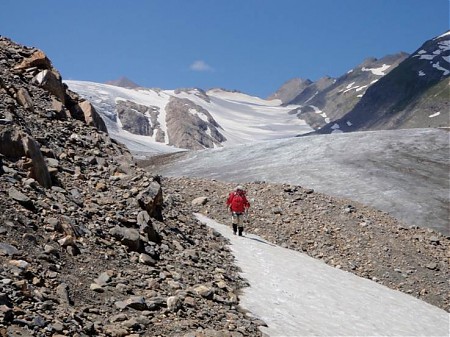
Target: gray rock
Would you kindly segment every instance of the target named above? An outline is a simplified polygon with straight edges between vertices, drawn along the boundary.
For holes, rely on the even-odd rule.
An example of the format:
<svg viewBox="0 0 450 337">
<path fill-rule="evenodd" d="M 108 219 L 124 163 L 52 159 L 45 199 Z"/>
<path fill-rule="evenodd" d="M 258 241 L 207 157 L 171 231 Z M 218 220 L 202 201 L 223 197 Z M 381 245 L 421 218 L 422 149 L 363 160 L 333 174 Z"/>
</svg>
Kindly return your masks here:
<svg viewBox="0 0 450 337">
<path fill-rule="evenodd" d="M 192 206 L 201 206 L 205 205 L 208 201 L 208 198 L 206 197 L 199 197 L 197 198 L 196 198 L 191 202 Z"/>
<path fill-rule="evenodd" d="M 116 226 L 110 230 L 110 234 L 113 236 L 132 251 L 140 251 L 142 248 L 142 241 L 141 243 L 139 232 L 136 230 L 131 228 L 127 228 L 118 226 Z"/>
</svg>

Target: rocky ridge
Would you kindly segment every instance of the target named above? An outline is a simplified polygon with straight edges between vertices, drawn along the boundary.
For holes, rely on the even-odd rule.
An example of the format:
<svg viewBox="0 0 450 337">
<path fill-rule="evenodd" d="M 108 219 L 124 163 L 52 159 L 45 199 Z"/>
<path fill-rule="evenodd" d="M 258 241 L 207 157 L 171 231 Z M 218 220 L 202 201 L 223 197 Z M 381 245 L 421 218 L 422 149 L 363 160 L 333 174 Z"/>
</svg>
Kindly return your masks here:
<svg viewBox="0 0 450 337">
<path fill-rule="evenodd" d="M 259 325 L 264 324 L 239 308 L 239 290 L 247 284 L 240 276 L 224 239 L 198 222 L 192 215 L 192 208 L 176 190 L 166 190 L 160 178 L 135 166 L 127 149 L 109 137 L 94 108 L 63 84 L 57 71 L 42 51 L 19 45 L 6 38 L 0 37 L 0 276 L 0 336 L 217 336 L 260 336 Z"/>
<path fill-rule="evenodd" d="M 450 238 L 430 229 L 409 226 L 398 221 L 385 212 L 378 211 L 353 201 L 331 197 L 300 186 L 256 182 L 246 184 L 247 196 L 252 204 L 245 230 L 258 235 L 271 242 L 287 248 L 303 252 L 332 266 L 372 280 L 393 289 L 404 292 L 450 312 L 450 271 L 449 267 L 450 253 Z M 167 185 L 176 190 L 187 200 L 194 200 L 200 197 L 205 197 L 203 205 L 196 205 L 195 209 L 222 223 L 226 224 L 230 222 L 230 216 L 225 207 L 225 201 L 228 194 L 235 186 L 229 183 L 204 179 L 168 178 Z"/>
</svg>

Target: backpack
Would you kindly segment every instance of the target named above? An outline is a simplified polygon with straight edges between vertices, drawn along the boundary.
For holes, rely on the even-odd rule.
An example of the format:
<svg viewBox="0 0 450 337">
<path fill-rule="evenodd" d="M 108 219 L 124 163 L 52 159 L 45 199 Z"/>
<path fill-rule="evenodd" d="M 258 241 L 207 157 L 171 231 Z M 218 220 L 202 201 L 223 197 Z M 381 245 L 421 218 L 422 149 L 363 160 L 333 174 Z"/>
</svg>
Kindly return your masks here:
<svg viewBox="0 0 450 337">
<path fill-rule="evenodd" d="M 234 191 L 233 196 L 231 203 L 231 209 L 234 211 L 239 212 L 243 212 L 245 209 L 245 197 L 244 195 L 240 193 L 235 192 Z"/>
</svg>

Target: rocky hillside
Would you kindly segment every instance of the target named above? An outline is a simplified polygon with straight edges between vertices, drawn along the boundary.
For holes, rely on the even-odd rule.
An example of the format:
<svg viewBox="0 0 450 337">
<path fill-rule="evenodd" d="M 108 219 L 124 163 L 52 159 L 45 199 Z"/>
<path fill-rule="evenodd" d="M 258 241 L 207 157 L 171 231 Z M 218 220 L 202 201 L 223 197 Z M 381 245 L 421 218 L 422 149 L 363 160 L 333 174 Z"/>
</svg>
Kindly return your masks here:
<svg viewBox="0 0 450 337">
<path fill-rule="evenodd" d="M 370 58 L 365 61 L 342 76 L 336 79 L 326 77 L 312 83 L 299 93 L 289 104 L 298 104 L 302 106 L 296 111 L 298 117 L 305 120 L 315 129 L 320 129 L 329 123 L 339 119 L 349 112 L 364 96 L 367 90 L 384 76 L 397 67 L 408 55 L 404 53 L 400 53 L 393 55 L 389 55 L 380 59 Z"/>
<path fill-rule="evenodd" d="M 346 131 L 392 129 L 426 127 L 449 127 L 450 112 L 450 31 L 442 35 L 425 42 L 421 47 L 380 80 L 368 88 L 361 100 L 344 116 L 323 128 L 320 132 L 331 132 L 337 129 Z"/>
<path fill-rule="evenodd" d="M 134 166 L 129 152 L 107 135 L 105 126 L 93 107 L 62 84 L 60 75 L 42 51 L 22 46 L 2 37 L 0 43 L 0 336 L 261 336 L 257 326 L 264 323 L 251 318 L 239 306 L 239 290 L 247 284 L 240 278 L 225 240 L 193 219 L 190 205 L 176 189 L 163 187 L 159 178 Z"/>
<path fill-rule="evenodd" d="M 310 87 L 313 82 L 308 79 L 293 78 L 284 83 L 275 93 L 271 95 L 267 98 L 268 100 L 279 99 L 284 104 L 291 102 L 299 93 L 303 92 L 306 88 Z"/>
<path fill-rule="evenodd" d="M 305 253 L 330 265 L 411 295 L 450 312 L 450 300 L 448 296 L 450 289 L 450 238 L 430 229 L 411 227 L 398 221 L 384 212 L 378 211 L 349 200 L 338 199 L 298 186 L 254 182 L 245 185 L 251 205 L 248 222 L 244 230 L 259 235 L 271 242 Z M 184 178 L 167 178 L 167 185 L 188 200 L 200 200 L 195 209 L 224 224 L 230 223 L 230 216 L 224 205 L 229 192 L 236 188 L 233 184 L 212 180 L 191 180 Z"/>
</svg>

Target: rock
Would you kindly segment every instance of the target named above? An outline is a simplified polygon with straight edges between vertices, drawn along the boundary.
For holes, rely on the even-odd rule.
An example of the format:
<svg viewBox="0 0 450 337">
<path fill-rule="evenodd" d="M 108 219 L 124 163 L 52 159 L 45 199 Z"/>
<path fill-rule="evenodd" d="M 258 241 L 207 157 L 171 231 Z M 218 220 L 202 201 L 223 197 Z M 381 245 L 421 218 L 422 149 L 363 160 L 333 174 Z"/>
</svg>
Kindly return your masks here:
<svg viewBox="0 0 450 337">
<path fill-rule="evenodd" d="M 208 201 L 208 198 L 206 197 L 199 197 L 191 201 L 192 206 L 201 206 L 205 205 Z"/>
<path fill-rule="evenodd" d="M 64 283 L 62 283 L 56 288 L 56 292 L 61 303 L 68 305 L 72 305 L 72 301 L 70 299 L 69 294 L 68 285 Z"/>
<path fill-rule="evenodd" d="M 195 293 L 196 293 L 201 296 L 208 299 L 212 299 L 214 295 L 214 289 L 208 286 L 204 285 L 199 285 L 194 288 Z"/>
<path fill-rule="evenodd" d="M 427 269 L 433 270 L 437 270 L 438 268 L 438 264 L 434 262 L 430 263 L 429 262 L 426 266 Z"/>
<path fill-rule="evenodd" d="M 12 245 L 5 243 L 0 243 L 0 255 L 5 255 L 10 256 L 19 255 L 19 253 L 20 253 L 18 249 Z"/>
<path fill-rule="evenodd" d="M 64 104 L 65 102 L 65 89 L 62 82 L 60 78 L 51 71 L 46 69 L 36 75 L 33 79 L 37 84 L 45 89 L 55 96 L 60 101 Z"/>
<path fill-rule="evenodd" d="M 138 213 L 137 220 L 138 224 L 140 227 L 140 232 L 146 234 L 148 240 L 156 243 L 160 243 L 161 242 L 161 238 L 159 234 L 155 229 L 153 225 L 153 223 L 147 211 L 142 211 Z"/>
<path fill-rule="evenodd" d="M 24 150 L 28 158 L 31 158 L 32 162 L 32 168 L 30 174 L 30 176 L 40 183 L 43 187 L 48 188 L 52 186 L 52 181 L 46 163 L 38 145 L 35 140 L 30 137 L 24 137 L 23 140 Z"/>
<path fill-rule="evenodd" d="M 32 111 L 34 110 L 33 107 L 33 102 L 31 97 L 28 92 L 25 88 L 19 88 L 18 92 L 17 93 L 17 100 L 21 106 L 22 105 L 25 109 Z"/>
<path fill-rule="evenodd" d="M 84 100 L 78 104 L 84 116 L 84 121 L 85 119 L 86 124 L 97 128 L 99 130 L 107 133 L 107 129 L 105 124 L 103 120 L 89 101 Z"/>
<path fill-rule="evenodd" d="M 149 187 L 140 193 L 137 198 L 139 206 L 148 213 L 151 217 L 163 222 L 162 213 L 163 197 L 162 190 L 160 184 L 156 181 L 152 181 Z"/>
<path fill-rule="evenodd" d="M 43 51 L 37 50 L 29 57 L 25 59 L 18 65 L 14 68 L 20 70 L 33 67 L 36 67 L 40 69 L 50 69 L 52 68 L 50 60 L 47 57 Z"/>
<path fill-rule="evenodd" d="M 146 254 L 142 253 L 139 256 L 139 262 L 145 265 L 151 266 L 155 266 L 157 262 L 150 256 Z"/>
<path fill-rule="evenodd" d="M 119 308 L 120 309 L 131 308 L 137 310 L 142 311 L 147 309 L 147 305 L 145 300 L 144 297 L 140 296 L 133 296 L 123 301 L 119 301 L 115 302 L 115 306 Z"/>
<path fill-rule="evenodd" d="M 138 231 L 134 229 L 117 226 L 115 226 L 112 230 L 111 228 L 110 234 L 113 236 L 132 251 L 140 251 L 142 248 L 142 243 L 140 239 L 140 236 Z"/>
<path fill-rule="evenodd" d="M 101 286 L 105 286 L 106 285 L 111 281 L 111 277 L 113 274 L 113 272 L 112 271 L 108 271 L 100 274 L 94 281 L 97 284 Z"/>
<path fill-rule="evenodd" d="M 9 197 L 16 201 L 26 208 L 30 210 L 35 210 L 35 207 L 33 201 L 27 196 L 13 187 L 11 187 L 9 191 Z"/>
<path fill-rule="evenodd" d="M 90 290 L 91 290 L 98 293 L 103 293 L 105 291 L 102 286 L 96 283 L 92 283 L 90 286 Z"/>
<path fill-rule="evenodd" d="M 176 311 L 179 309 L 182 303 L 182 301 L 180 297 L 178 296 L 171 296 L 167 298 L 167 306 L 168 310 L 175 312 Z"/>
</svg>

